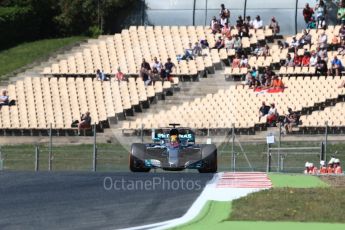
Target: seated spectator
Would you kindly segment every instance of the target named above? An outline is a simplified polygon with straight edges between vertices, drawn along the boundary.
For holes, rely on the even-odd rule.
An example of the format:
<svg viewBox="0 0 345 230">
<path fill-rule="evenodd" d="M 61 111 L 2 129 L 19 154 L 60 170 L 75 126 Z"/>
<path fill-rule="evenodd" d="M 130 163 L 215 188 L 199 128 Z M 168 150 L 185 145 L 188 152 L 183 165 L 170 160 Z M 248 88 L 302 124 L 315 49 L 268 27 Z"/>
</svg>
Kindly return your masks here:
<svg viewBox="0 0 345 230">
<path fill-rule="evenodd" d="M 302 67 L 306 67 L 310 66 L 310 54 L 309 52 L 305 52 L 303 56 L 301 61 L 301 65 Z"/>
<path fill-rule="evenodd" d="M 316 67 L 316 71 L 315 73 L 316 75 L 320 75 L 324 76 L 327 75 L 327 70 L 328 70 L 327 66 L 327 62 L 324 60 L 320 58 L 322 57 L 318 56 L 317 59 L 318 60 L 317 63 L 315 67 Z"/>
<path fill-rule="evenodd" d="M 239 29 L 243 26 L 244 22 L 241 15 L 239 17 L 238 15 L 238 20 L 236 22 L 236 26 L 237 30 L 241 30 Z"/>
<path fill-rule="evenodd" d="M 163 66 L 160 61 L 158 61 L 157 57 L 154 57 L 153 63 L 152 65 L 152 69 L 156 68 L 156 70 L 160 73 L 162 72 Z"/>
<path fill-rule="evenodd" d="M 311 67 L 315 67 L 317 63 L 318 59 L 318 57 L 315 51 L 312 51 L 311 54 L 310 61 L 309 62 Z"/>
<path fill-rule="evenodd" d="M 316 21 L 314 17 L 311 17 L 311 18 L 307 25 L 307 29 L 316 29 L 317 28 Z"/>
<path fill-rule="evenodd" d="M 232 38 L 232 39 L 229 37 L 228 37 L 225 39 L 224 46 L 227 50 L 229 49 L 233 49 L 234 45 L 234 40 L 236 39 Z"/>
<path fill-rule="evenodd" d="M 340 42 L 337 35 L 335 34 L 334 34 L 331 41 L 331 46 L 332 50 L 337 50 L 340 44 Z"/>
<path fill-rule="evenodd" d="M 327 40 L 328 38 L 326 34 L 325 35 L 325 31 L 321 31 L 323 32 L 319 35 L 318 40 L 318 46 L 322 49 L 327 48 Z"/>
<path fill-rule="evenodd" d="M 96 74 L 97 80 L 105 81 L 108 80 L 108 76 L 107 78 L 106 75 L 102 72 L 104 71 L 99 71 L 101 70 L 97 69 Z"/>
<path fill-rule="evenodd" d="M 235 38 L 233 48 L 237 51 L 235 52 L 239 52 L 239 51 L 242 47 L 242 43 L 239 36 L 235 36 Z"/>
<path fill-rule="evenodd" d="M 262 105 L 259 110 L 259 122 L 262 116 L 263 117 L 267 115 L 270 109 L 270 106 L 268 106 L 264 103 L 266 102 L 262 102 Z"/>
<path fill-rule="evenodd" d="M 326 30 L 327 28 L 327 26 L 325 18 L 322 18 L 316 21 L 316 27 L 317 29 L 321 29 Z"/>
<path fill-rule="evenodd" d="M 274 76 L 270 86 L 270 88 L 279 89 L 284 89 L 284 84 L 282 80 L 282 78 L 281 80 L 278 76 Z"/>
<path fill-rule="evenodd" d="M 275 74 L 269 66 L 265 67 L 264 71 L 260 78 L 261 85 L 268 87 L 271 85 L 271 81 L 273 76 L 275 76 Z"/>
<path fill-rule="evenodd" d="M 121 71 L 120 67 L 117 68 L 117 73 L 115 75 L 115 79 L 118 81 L 127 81 L 127 79 L 123 73 Z"/>
<path fill-rule="evenodd" d="M 86 113 L 81 116 L 81 122 L 79 122 L 78 127 L 78 135 L 80 135 L 80 131 L 83 129 L 90 129 L 91 127 L 91 119 L 90 112 L 87 111 Z"/>
<path fill-rule="evenodd" d="M 289 47 L 289 44 L 288 43 L 284 41 L 278 40 L 277 43 L 280 50 L 281 48 L 281 50 Z"/>
<path fill-rule="evenodd" d="M 241 61 L 239 57 L 239 56 L 238 52 L 235 56 L 235 57 L 232 62 L 232 68 L 239 68 L 240 67 L 240 63 Z"/>
<path fill-rule="evenodd" d="M 340 76 L 341 72 L 343 69 L 343 65 L 340 59 L 339 60 L 335 54 L 333 61 L 332 59 L 331 64 L 331 66 L 329 74 L 331 75 Z"/>
<path fill-rule="evenodd" d="M 271 105 L 267 115 L 267 124 L 271 126 L 274 125 L 274 124 L 276 121 L 278 117 L 278 113 L 274 103 L 271 103 Z"/>
<path fill-rule="evenodd" d="M 195 41 L 195 45 L 194 45 L 192 53 L 193 57 L 203 56 L 202 55 L 202 48 L 197 41 L 196 43 Z"/>
<path fill-rule="evenodd" d="M 244 24 L 240 27 L 239 32 L 239 37 L 241 38 L 245 37 L 249 37 L 249 27 L 245 24 Z"/>
<path fill-rule="evenodd" d="M 7 105 L 9 105 L 9 96 L 7 94 L 7 90 L 2 90 L 2 95 L 0 97 L 0 111 L 2 107 L 2 106 Z"/>
<path fill-rule="evenodd" d="M 214 45 L 213 49 L 218 49 L 218 50 L 222 48 L 224 48 L 224 42 L 221 36 L 218 36 L 218 38 L 216 42 L 215 43 L 215 47 Z"/>
<path fill-rule="evenodd" d="M 297 66 L 301 66 L 302 61 L 302 57 L 297 55 L 297 52 L 294 56 L 293 61 L 294 64 L 292 65 Z"/>
<path fill-rule="evenodd" d="M 205 39 L 201 39 L 200 42 L 201 48 L 204 49 L 208 49 L 209 48 L 209 44 L 207 40 Z"/>
<path fill-rule="evenodd" d="M 291 108 L 288 108 L 288 114 L 285 116 L 284 121 L 284 127 L 286 131 L 286 133 L 290 133 L 292 132 L 292 128 L 298 125 L 298 115 L 294 112 L 293 112 Z"/>
<path fill-rule="evenodd" d="M 320 58 L 322 59 L 326 61 L 326 62 L 328 61 L 327 48 L 322 48 L 318 47 L 317 50 L 318 56 L 322 57 Z"/>
<path fill-rule="evenodd" d="M 189 43 L 188 46 L 188 48 L 186 48 L 183 56 L 182 55 L 182 60 L 193 60 L 193 52 L 192 43 Z"/>
<path fill-rule="evenodd" d="M 141 77 L 145 83 L 145 85 L 147 85 L 151 82 L 150 75 L 149 77 L 151 70 L 151 68 L 149 63 L 148 63 L 143 57 L 141 67 L 139 75 L 139 77 Z"/>
<path fill-rule="evenodd" d="M 167 60 L 167 61 L 164 66 L 164 72 L 163 79 L 166 80 L 172 81 L 171 77 L 172 71 L 173 73 L 173 68 L 176 68 L 175 64 L 171 62 L 171 58 L 169 57 Z"/>
<path fill-rule="evenodd" d="M 221 29 L 223 26 L 224 28 L 227 23 L 228 25 L 228 18 L 223 15 L 223 16 L 220 17 L 220 23 Z"/>
<path fill-rule="evenodd" d="M 246 16 L 246 20 L 244 22 L 245 26 L 246 24 L 248 28 L 251 29 L 253 28 L 253 19 L 252 21 L 250 16 Z"/>
<path fill-rule="evenodd" d="M 345 24 L 343 24 L 339 30 L 338 33 L 340 38 L 341 44 L 343 47 L 345 44 Z"/>
<path fill-rule="evenodd" d="M 267 43 L 263 48 L 262 55 L 266 57 L 269 56 L 270 56 L 270 48 Z"/>
<path fill-rule="evenodd" d="M 344 26 L 345 20 L 345 11 L 344 2 L 345 1 L 341 2 L 337 12 L 337 20 L 339 25 L 343 24 Z"/>
<path fill-rule="evenodd" d="M 220 23 L 216 18 L 214 15 L 211 21 L 210 26 L 210 27 L 212 31 L 213 34 L 219 33 L 221 28 Z"/>
<path fill-rule="evenodd" d="M 258 14 L 253 22 L 253 27 L 255 30 L 258 29 L 262 29 L 263 27 L 263 22 L 260 17 Z"/>
<path fill-rule="evenodd" d="M 304 29 L 303 32 L 303 34 L 299 40 L 299 47 L 303 47 L 305 45 L 310 45 L 312 40 L 312 37 L 307 30 Z"/>
<path fill-rule="evenodd" d="M 287 67 L 290 66 L 291 67 L 292 66 L 293 68 L 294 64 L 294 60 L 291 56 L 290 53 L 288 53 L 285 60 L 285 64 L 283 64 Z M 295 56 L 297 56 L 296 54 Z"/>
<path fill-rule="evenodd" d="M 161 81 L 163 80 L 162 77 L 162 72 L 157 69 L 158 68 L 154 66 L 153 68 L 152 66 L 151 76 L 150 74 L 150 79 L 151 79 L 153 83 L 157 81 Z"/>
<path fill-rule="evenodd" d="M 291 51 L 295 53 L 297 53 L 297 50 L 299 46 L 299 43 L 297 39 L 296 40 L 296 36 L 293 36 L 292 40 L 289 47 L 290 48 L 289 51 Z"/>
<path fill-rule="evenodd" d="M 248 66 L 248 59 L 244 56 L 246 55 L 242 55 L 241 57 L 240 64 L 240 68 L 247 68 Z"/>
<path fill-rule="evenodd" d="M 280 31 L 280 27 L 278 23 L 275 18 L 276 17 L 272 17 L 270 24 L 269 23 L 269 28 L 272 29 L 273 35 L 276 36 Z"/>
<path fill-rule="evenodd" d="M 224 37 L 229 38 L 231 38 L 231 29 L 228 24 L 229 23 L 225 23 L 224 27 L 222 28 L 221 33 Z"/>
</svg>

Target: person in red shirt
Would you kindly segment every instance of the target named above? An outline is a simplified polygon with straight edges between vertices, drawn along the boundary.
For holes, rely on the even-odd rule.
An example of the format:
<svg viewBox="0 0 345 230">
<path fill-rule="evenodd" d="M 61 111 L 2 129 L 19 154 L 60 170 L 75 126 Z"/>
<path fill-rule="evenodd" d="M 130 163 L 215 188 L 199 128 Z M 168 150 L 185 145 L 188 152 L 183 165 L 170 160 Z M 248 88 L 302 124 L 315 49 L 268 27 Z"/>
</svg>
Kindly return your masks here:
<svg viewBox="0 0 345 230">
<path fill-rule="evenodd" d="M 293 63 L 294 61 L 294 66 L 301 66 L 302 61 L 302 57 L 297 55 L 297 52 L 294 56 Z"/>
<path fill-rule="evenodd" d="M 320 167 L 319 174 L 327 174 L 327 168 L 325 164 L 325 161 L 321 160 L 320 163 Z"/>
<path fill-rule="evenodd" d="M 329 162 L 328 161 L 327 172 L 329 174 L 333 174 L 334 172 L 333 163 L 334 165 L 334 158 L 331 158 Z"/>
<path fill-rule="evenodd" d="M 334 173 L 337 174 L 342 174 L 343 173 L 342 169 L 340 165 L 340 160 L 339 159 L 335 159 L 334 162 L 334 167 L 333 165 L 334 169 Z"/>
<path fill-rule="evenodd" d="M 313 14 L 314 14 L 314 12 L 312 8 L 311 9 L 308 3 L 305 6 L 304 10 L 303 8 L 303 16 L 306 24 L 308 24 L 311 19 Z"/>
<path fill-rule="evenodd" d="M 304 67 L 308 67 L 310 64 L 310 54 L 309 53 L 305 53 L 303 57 L 302 58 L 301 65 Z"/>
</svg>

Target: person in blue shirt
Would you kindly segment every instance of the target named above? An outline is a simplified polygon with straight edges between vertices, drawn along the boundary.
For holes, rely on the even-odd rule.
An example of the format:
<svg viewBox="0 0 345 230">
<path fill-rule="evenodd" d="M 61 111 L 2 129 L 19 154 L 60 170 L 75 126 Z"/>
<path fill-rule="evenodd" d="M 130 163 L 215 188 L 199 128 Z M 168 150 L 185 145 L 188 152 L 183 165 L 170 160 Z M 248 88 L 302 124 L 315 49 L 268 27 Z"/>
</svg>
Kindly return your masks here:
<svg viewBox="0 0 345 230">
<path fill-rule="evenodd" d="M 340 76 L 341 72 L 343 69 L 343 65 L 340 59 L 339 60 L 335 54 L 333 61 L 332 59 L 331 63 L 331 67 L 329 71 L 330 76 L 331 75 Z"/>
</svg>

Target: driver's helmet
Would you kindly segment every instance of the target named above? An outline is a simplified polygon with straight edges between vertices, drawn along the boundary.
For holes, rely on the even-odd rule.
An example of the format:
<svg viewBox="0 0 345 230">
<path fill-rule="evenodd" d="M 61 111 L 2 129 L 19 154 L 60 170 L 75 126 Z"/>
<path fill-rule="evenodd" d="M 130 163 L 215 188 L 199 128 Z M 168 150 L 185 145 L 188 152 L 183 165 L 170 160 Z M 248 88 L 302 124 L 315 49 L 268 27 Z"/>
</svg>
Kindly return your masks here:
<svg viewBox="0 0 345 230">
<path fill-rule="evenodd" d="M 173 146 L 177 146 L 179 145 L 178 130 L 176 129 L 172 129 L 170 132 L 169 138 L 170 140 L 170 144 Z"/>
</svg>

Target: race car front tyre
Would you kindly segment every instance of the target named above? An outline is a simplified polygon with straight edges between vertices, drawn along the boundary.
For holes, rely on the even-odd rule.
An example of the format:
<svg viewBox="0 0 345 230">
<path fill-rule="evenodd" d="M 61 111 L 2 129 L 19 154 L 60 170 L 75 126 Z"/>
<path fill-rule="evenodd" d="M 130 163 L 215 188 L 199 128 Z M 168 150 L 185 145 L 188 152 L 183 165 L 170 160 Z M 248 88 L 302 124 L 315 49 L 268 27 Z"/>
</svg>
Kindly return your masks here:
<svg viewBox="0 0 345 230">
<path fill-rule="evenodd" d="M 216 173 L 217 171 L 217 149 L 215 145 L 213 145 L 209 144 L 211 145 L 206 145 L 202 147 L 201 151 L 203 166 L 202 168 L 198 169 L 199 173 Z"/>
<path fill-rule="evenodd" d="M 136 144 L 132 144 L 131 150 L 129 158 L 129 165 L 130 171 L 135 172 L 149 172 L 150 170 L 150 168 L 146 168 L 145 165 L 144 161 L 145 157 L 146 147 L 145 145 L 138 143 L 134 143 Z"/>
</svg>

